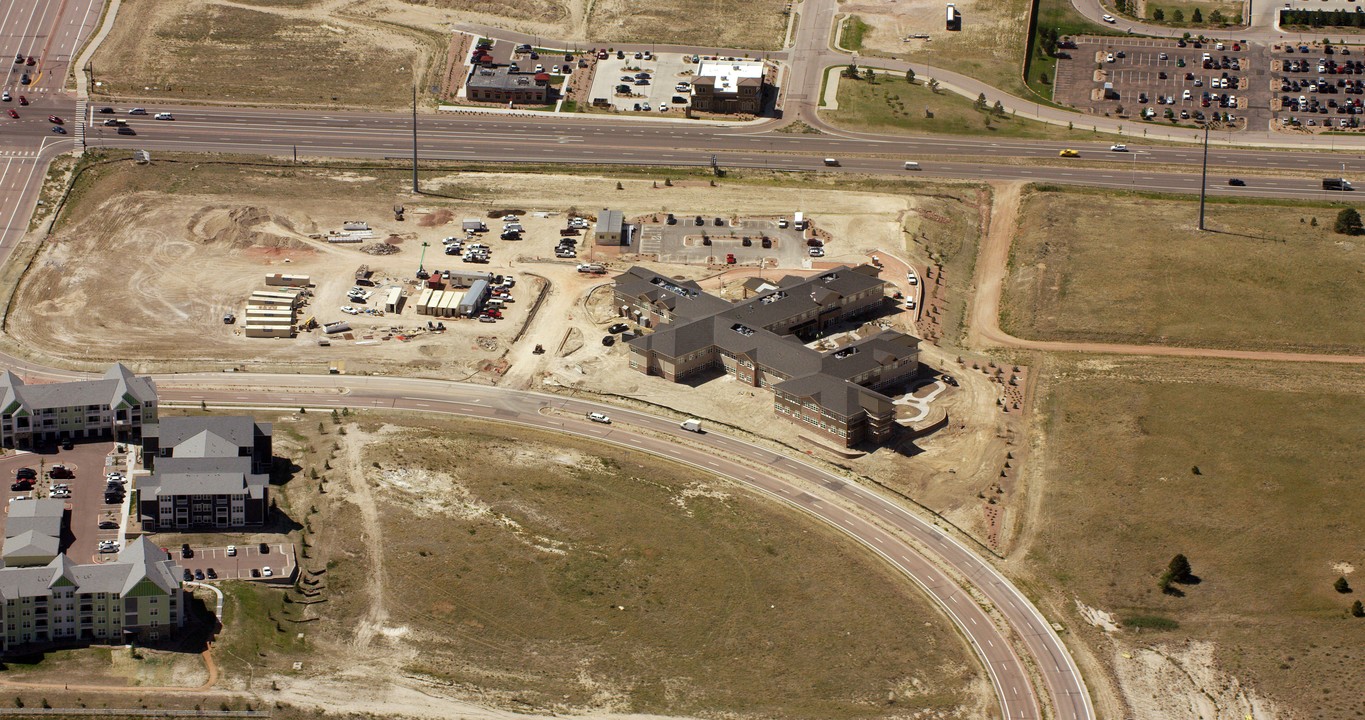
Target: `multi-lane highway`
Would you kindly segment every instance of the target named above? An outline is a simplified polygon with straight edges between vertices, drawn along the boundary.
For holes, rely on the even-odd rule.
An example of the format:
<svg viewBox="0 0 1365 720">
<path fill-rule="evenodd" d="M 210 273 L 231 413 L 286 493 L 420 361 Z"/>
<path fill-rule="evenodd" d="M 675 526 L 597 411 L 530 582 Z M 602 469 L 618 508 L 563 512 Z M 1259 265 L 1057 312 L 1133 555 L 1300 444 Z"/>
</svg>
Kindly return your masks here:
<svg viewBox="0 0 1365 720">
<path fill-rule="evenodd" d="M 211 375 L 159 376 L 164 399 L 192 402 L 370 407 L 456 413 L 574 433 L 634 447 L 717 473 L 793 504 L 850 534 L 912 577 L 945 609 L 979 654 L 995 686 L 1004 717 L 1088 720 L 1094 716 L 1085 684 L 1062 640 L 1016 587 L 954 538 L 873 492 L 801 462 L 719 433 L 695 435 L 680 431 L 673 420 L 579 401 L 510 390 L 415 379 Z M 829 29 L 838 6 L 831 0 L 804 0 L 786 76 L 788 111 L 824 131 L 820 134 L 775 133 L 774 123 L 746 125 L 636 123 L 595 119 L 458 114 L 423 115 L 418 154 L 429 159 L 475 162 L 592 163 L 642 165 L 707 165 L 714 154 L 722 167 L 902 174 L 904 160 L 917 160 L 927 176 L 1035 180 L 1150 190 L 1198 191 L 1201 151 L 1195 146 L 1141 146 L 1132 140 L 1129 153 L 1108 152 L 1108 142 L 1077 145 L 1036 141 L 1004 142 L 966 138 L 889 137 L 840 131 L 821 123 L 815 110 L 824 68 L 848 60 L 828 48 Z M 0 9 L 0 63 L 22 52 L 26 62 L 9 67 L 6 88 L 29 99 L 16 118 L 0 117 L 0 256 L 5 258 L 27 225 L 45 165 L 54 154 L 73 147 L 72 136 L 54 133 L 48 115 L 62 116 L 68 129 L 85 123 L 87 144 L 95 147 L 359 158 L 407 157 L 411 149 L 409 120 L 406 115 L 371 112 L 240 109 L 224 107 L 149 106 L 148 111 L 172 111 L 174 122 L 126 115 L 127 106 L 115 106 L 116 116 L 131 120 L 137 136 L 118 135 L 93 108 L 76 118 L 76 101 L 61 91 L 71 59 L 99 16 L 100 0 L 12 0 Z M 1323 197 L 1317 177 L 1356 173 L 1365 168 L 1361 155 L 1220 148 L 1210 151 L 1211 189 L 1218 193 Z M 611 412 L 618 424 L 603 428 L 580 419 L 587 410 Z M 1068 145 L 1083 152 L 1079 161 L 1059 160 L 1057 152 Z M 1228 187 L 1225 179 L 1234 175 L 1247 181 L 1247 187 Z M 62 372 L 29 367 L 31 374 L 59 376 Z M 7 366 L 23 370 L 25 363 L 1 357 Z M 837 169 L 824 166 L 826 157 L 839 158 Z M 975 82 L 946 73 L 947 80 Z"/>
</svg>

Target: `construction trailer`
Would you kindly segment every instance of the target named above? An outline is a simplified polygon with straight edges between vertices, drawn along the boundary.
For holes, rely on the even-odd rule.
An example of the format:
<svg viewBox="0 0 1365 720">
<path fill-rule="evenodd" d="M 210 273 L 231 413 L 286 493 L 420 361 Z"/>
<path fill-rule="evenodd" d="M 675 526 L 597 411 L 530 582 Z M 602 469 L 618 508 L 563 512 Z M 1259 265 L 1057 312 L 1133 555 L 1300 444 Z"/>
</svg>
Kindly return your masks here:
<svg viewBox="0 0 1365 720">
<path fill-rule="evenodd" d="M 278 287 L 308 287 L 312 284 L 309 275 L 271 274 L 266 276 L 265 283 L 267 286 Z"/>
<path fill-rule="evenodd" d="M 476 315 L 482 305 L 483 300 L 489 291 L 489 282 L 481 280 L 474 283 L 469 290 L 465 293 L 458 306 L 458 314 L 463 316 L 470 317 Z"/>
<path fill-rule="evenodd" d="M 292 338 L 294 335 L 293 325 L 271 325 L 247 324 L 244 328 L 245 337 L 256 338 Z"/>
<path fill-rule="evenodd" d="M 493 280 L 493 274 L 488 272 L 465 272 L 451 271 L 448 280 L 451 287 L 458 288 L 467 288 L 472 286 L 476 282 L 480 280 L 489 281 Z"/>
<path fill-rule="evenodd" d="M 248 300 L 248 305 L 283 305 L 296 308 L 301 302 L 301 295 L 296 288 L 291 288 L 287 291 L 257 291 L 252 293 Z"/>
<path fill-rule="evenodd" d="M 291 307 L 283 305 L 256 305 L 248 304 L 245 309 L 246 314 L 251 314 L 266 311 L 273 313 L 284 313 L 292 315 L 295 314 L 295 309 Z"/>
<path fill-rule="evenodd" d="M 387 292 L 384 307 L 385 312 L 397 314 L 400 312 L 402 303 L 402 288 L 398 286 L 393 286 Z"/>
<path fill-rule="evenodd" d="M 434 291 L 430 288 L 424 288 L 420 294 L 417 302 L 416 309 L 417 313 L 421 315 L 426 315 L 430 314 L 428 310 L 430 302 Z"/>
<path fill-rule="evenodd" d="M 252 324 L 259 319 L 264 319 L 281 320 L 287 322 L 293 323 L 295 319 L 295 314 L 291 309 L 281 308 L 273 308 L 269 309 L 252 309 L 247 311 L 244 316 L 244 321 L 248 324 Z"/>
</svg>

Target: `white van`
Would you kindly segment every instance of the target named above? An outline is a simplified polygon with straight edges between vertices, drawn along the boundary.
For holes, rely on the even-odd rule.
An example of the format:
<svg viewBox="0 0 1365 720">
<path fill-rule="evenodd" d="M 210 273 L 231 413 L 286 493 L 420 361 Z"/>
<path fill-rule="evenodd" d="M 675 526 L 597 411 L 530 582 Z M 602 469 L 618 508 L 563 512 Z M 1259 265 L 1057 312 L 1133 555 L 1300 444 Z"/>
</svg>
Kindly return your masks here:
<svg viewBox="0 0 1365 720">
<path fill-rule="evenodd" d="M 154 120 L 174 120 L 172 113 L 166 112 L 159 112 L 154 115 Z"/>
<path fill-rule="evenodd" d="M 906 161 L 904 164 L 904 169 L 908 171 L 917 171 L 922 170 L 918 162 L 910 161 Z"/>
</svg>

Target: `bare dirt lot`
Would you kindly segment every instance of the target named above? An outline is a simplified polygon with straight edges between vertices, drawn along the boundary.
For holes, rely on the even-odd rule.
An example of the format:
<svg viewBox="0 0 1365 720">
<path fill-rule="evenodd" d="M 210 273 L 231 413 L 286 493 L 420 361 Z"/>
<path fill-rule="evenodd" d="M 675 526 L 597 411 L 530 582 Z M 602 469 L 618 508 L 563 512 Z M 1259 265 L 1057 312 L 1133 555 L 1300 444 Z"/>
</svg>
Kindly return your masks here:
<svg viewBox="0 0 1365 720">
<path fill-rule="evenodd" d="M 615 190 L 615 178 L 597 176 L 493 174 L 436 176 L 426 181 L 433 194 L 417 199 L 404 195 L 402 173 L 385 169 L 261 168 L 193 161 L 171 162 L 169 157 L 149 167 L 120 164 L 98 167 L 81 177 L 60 226 L 25 276 L 9 318 L 10 334 L 24 338 L 29 352 L 43 352 L 95 362 L 116 358 L 127 361 L 256 363 L 267 366 L 316 368 L 343 359 L 353 371 L 386 368 L 456 377 L 506 370 L 500 362 L 539 294 L 543 279 L 552 285 L 540 322 L 532 324 L 526 345 L 560 346 L 567 321 L 595 343 L 598 326 L 574 308 L 582 293 L 605 280 L 575 273 L 575 260 L 555 259 L 552 252 L 566 213 L 573 208 L 596 210 L 603 197 L 632 217 L 667 208 L 732 216 L 780 216 L 802 207 L 832 237 L 827 262 L 864 262 L 872 250 L 905 248 L 909 238 L 939 238 L 941 222 L 953 205 L 928 196 L 759 185 L 750 186 L 679 179 L 670 188 L 645 180 L 626 180 L 622 191 Z M 503 322 L 448 321 L 446 335 L 425 333 L 428 317 L 416 314 L 415 272 L 426 242 L 425 268 L 511 273 L 519 282 Z M 222 323 L 225 311 L 241 313 L 247 298 L 272 273 L 306 274 L 312 278 L 314 296 L 298 317 L 326 322 L 345 319 L 357 330 L 351 339 L 335 338 L 331 347 L 318 347 L 311 333 L 292 340 L 243 337 L 240 326 Z M 475 265 L 441 253 L 441 238 L 458 233 L 461 218 L 480 217 L 496 229 L 502 209 L 522 210 L 527 240 L 509 243 L 493 238 L 491 264 Z M 406 287 L 408 303 L 400 316 L 347 316 L 340 312 L 359 265 L 369 264 L 379 285 Z M 356 219 L 369 220 L 380 240 L 392 234 L 396 255 L 368 256 L 355 244 L 330 244 L 310 237 Z M 604 253 L 581 236 L 580 257 L 626 267 L 633 258 Z M 396 201 L 407 203 L 408 220 L 394 223 L 391 208 Z"/>
<path fill-rule="evenodd" d="M 1356 319 L 1365 316 L 1365 288 L 1359 270 L 1365 262 L 1365 243 L 1331 230 L 1339 207 L 1318 205 L 1213 203 L 1208 207 L 1209 226 L 1217 231 L 1200 233 L 1195 226 L 1199 207 L 1194 201 L 1064 191 L 1032 193 L 1025 199 L 1013 248 L 1001 319 L 1003 328 L 1014 335 L 1035 339 L 1080 340 L 1333 352 L 1365 351 L 1365 330 Z"/>
<path fill-rule="evenodd" d="M 94 57 L 93 94 L 136 98 L 195 99 L 282 105 L 404 106 L 409 100 L 414 79 L 425 88 L 432 62 L 441 59 L 446 40 L 438 34 L 378 20 L 347 7 L 342 1 L 249 3 L 192 0 L 177 3 L 131 2 L 122 4 L 114 28 Z"/>
<path fill-rule="evenodd" d="M 607 446 L 462 421 L 354 415 L 316 427 L 312 415 L 278 419 L 275 436 L 304 470 L 283 489 L 306 551 L 304 582 L 287 592 L 230 584 L 229 621 L 219 644 L 225 687 L 251 690 L 293 710 L 484 717 L 481 706 L 532 713 L 606 714 L 663 712 L 683 716 L 846 717 L 979 716 L 992 710 L 992 693 L 960 638 L 916 590 L 869 554 L 798 514 L 696 472 Z"/>
<path fill-rule="evenodd" d="M 1232 717 L 1352 718 L 1362 710 L 1360 694 L 1347 689 L 1361 686 L 1365 622 L 1347 612 L 1358 592 L 1343 595 L 1332 588 L 1338 576 L 1355 585 L 1365 557 L 1354 529 L 1365 514 L 1365 496 L 1352 489 L 1352 478 L 1365 457 L 1354 436 L 1365 421 L 1365 384 L 1356 369 L 1342 367 L 1304 368 L 1270 364 L 1109 357 L 1049 360 L 1040 370 L 1044 434 L 1042 471 L 1048 478 L 1026 555 L 1035 563 L 1037 586 L 1059 589 L 1047 602 L 1059 616 L 1068 616 L 1112 669 L 1128 705 L 1123 715 L 1144 718 Z M 1176 553 L 1186 554 L 1199 581 L 1174 585 L 1179 594 L 1159 591 L 1158 578 Z M 1084 626 L 1100 622 L 1099 613 L 1108 613 L 1122 628 L 1106 632 Z"/>
</svg>

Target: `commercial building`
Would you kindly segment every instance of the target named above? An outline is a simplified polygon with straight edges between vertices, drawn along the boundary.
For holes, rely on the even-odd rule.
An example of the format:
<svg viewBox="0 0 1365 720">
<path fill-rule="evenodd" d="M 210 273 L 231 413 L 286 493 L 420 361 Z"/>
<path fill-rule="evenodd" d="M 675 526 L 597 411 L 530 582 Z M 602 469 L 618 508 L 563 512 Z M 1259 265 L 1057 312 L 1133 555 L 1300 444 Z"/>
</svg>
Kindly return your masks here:
<svg viewBox="0 0 1365 720">
<path fill-rule="evenodd" d="M 830 441 L 850 448 L 864 441 L 883 442 L 893 434 L 895 409 L 892 399 L 881 392 L 908 380 L 918 373 L 919 339 L 893 331 L 883 331 L 825 353 L 805 346 L 798 336 L 817 337 L 832 323 L 875 311 L 884 302 L 884 284 L 874 266 L 840 267 L 809 278 L 789 276 L 774 282 L 756 282 L 751 288 L 754 296 L 736 305 L 706 293 L 695 282 L 675 280 L 638 266 L 617 278 L 613 296 L 619 314 L 654 330 L 629 341 L 631 368 L 677 383 L 707 369 L 720 368 L 746 386 L 773 389 L 775 412 Z"/>
<path fill-rule="evenodd" d="M 99 380 L 28 385 L 10 371 L 0 372 L 0 447 L 28 449 L 49 443 L 87 438 L 110 439 L 127 442 L 139 440 L 142 424 L 155 422 L 157 417 L 156 390 L 151 379 L 136 376 L 123 364 L 115 364 Z"/>
<path fill-rule="evenodd" d="M 598 215 L 594 231 L 594 239 L 597 245 L 610 245 L 615 246 L 630 245 L 632 236 L 635 229 L 633 225 L 626 223 L 622 211 L 603 209 Z"/>
<path fill-rule="evenodd" d="M 720 60 L 701 62 L 692 81 L 691 107 L 696 111 L 732 114 L 758 114 L 762 111 L 765 86 L 765 63 L 754 61 L 737 61 Z"/>
<path fill-rule="evenodd" d="M 543 73 L 521 73 L 505 67 L 475 67 L 466 84 L 467 97 L 471 101 L 546 105 L 550 98 L 550 75 Z"/>
<path fill-rule="evenodd" d="M 0 652 L 38 650 L 49 643 L 87 640 L 114 643 L 154 641 L 171 637 L 184 625 L 184 595 L 177 576 L 178 568 L 157 545 L 145 537 L 130 542 L 112 563 L 79 565 L 63 554 L 42 565 L 25 567 L 6 566 L 0 569 L 0 599 L 3 603 L 3 624 L 0 628 Z"/>
<path fill-rule="evenodd" d="M 224 529 L 264 525 L 269 515 L 269 478 L 272 461 L 272 426 L 245 416 L 225 417 L 173 417 L 144 429 L 142 458 L 151 475 L 137 479 L 139 495 L 138 513 L 146 530 Z"/>
</svg>

